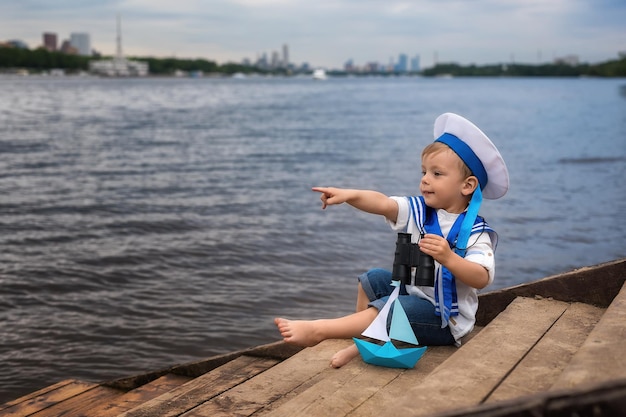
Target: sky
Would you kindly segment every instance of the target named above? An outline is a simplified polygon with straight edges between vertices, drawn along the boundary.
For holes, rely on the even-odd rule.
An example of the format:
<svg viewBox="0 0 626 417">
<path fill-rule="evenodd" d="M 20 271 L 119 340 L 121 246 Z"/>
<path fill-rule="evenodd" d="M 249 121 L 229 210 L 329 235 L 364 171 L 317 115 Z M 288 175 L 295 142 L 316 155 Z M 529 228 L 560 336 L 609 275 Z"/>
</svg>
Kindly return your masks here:
<svg viewBox="0 0 626 417">
<path fill-rule="evenodd" d="M 104 55 L 114 55 L 116 48 L 116 15 L 121 15 L 124 55 L 207 59 L 220 63 L 241 62 L 245 57 L 253 61 L 263 53 L 281 52 L 283 45 L 288 44 L 290 62 L 299 65 L 306 62 L 314 67 L 341 68 L 350 58 L 356 66 L 375 61 L 384 64 L 397 60 L 402 52 L 411 58 L 419 54 L 422 69 L 437 63 L 454 62 L 463 65 L 481 65 L 512 62 L 531 64 L 550 62 L 557 57 L 576 55 L 581 62 L 596 63 L 616 59 L 619 51 L 626 52 L 626 0 L 422 0 L 406 1 L 384 0 L 34 0 L 0 0 L 0 41 L 20 39 L 33 48 L 42 45 L 42 32 L 56 32 L 60 42 L 74 33 L 89 33 L 92 47 Z"/>
</svg>

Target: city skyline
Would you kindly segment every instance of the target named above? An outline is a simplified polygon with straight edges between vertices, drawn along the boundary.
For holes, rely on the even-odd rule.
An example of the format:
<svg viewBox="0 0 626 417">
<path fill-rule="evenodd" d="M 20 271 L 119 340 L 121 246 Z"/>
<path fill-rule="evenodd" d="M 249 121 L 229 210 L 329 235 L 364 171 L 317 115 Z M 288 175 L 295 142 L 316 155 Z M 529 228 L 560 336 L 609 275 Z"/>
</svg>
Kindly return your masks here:
<svg viewBox="0 0 626 417">
<path fill-rule="evenodd" d="M 618 58 L 618 52 L 626 50 L 626 2 L 616 0 L 544 1 L 534 0 L 511 0 L 506 5 L 496 0 L 476 0 L 472 2 L 450 0 L 445 3 L 428 0 L 408 2 L 373 0 L 321 0 L 315 4 L 296 0 L 213 0 L 210 7 L 196 0 L 181 0 L 174 5 L 160 0 L 106 1 L 91 5 L 82 5 L 64 0 L 52 3 L 31 0 L 0 4 L 0 40 L 21 39 L 33 48 L 43 45 L 42 33 L 57 33 L 60 40 L 72 33 L 89 33 L 92 47 L 104 55 L 115 55 L 115 20 L 118 13 L 122 15 L 125 53 L 130 56 L 201 58 L 221 63 L 232 62 L 240 63 L 246 58 L 252 61 L 265 52 L 269 57 L 275 51 L 281 56 L 283 45 L 289 45 L 289 61 L 297 65 L 307 62 L 314 67 L 341 68 L 350 60 L 358 67 L 373 62 L 386 63 L 402 54 L 420 57 L 420 68 L 446 62 L 481 65 L 506 62 L 533 63 L 552 62 L 555 58 L 574 55 L 582 62 L 596 63 Z"/>
</svg>

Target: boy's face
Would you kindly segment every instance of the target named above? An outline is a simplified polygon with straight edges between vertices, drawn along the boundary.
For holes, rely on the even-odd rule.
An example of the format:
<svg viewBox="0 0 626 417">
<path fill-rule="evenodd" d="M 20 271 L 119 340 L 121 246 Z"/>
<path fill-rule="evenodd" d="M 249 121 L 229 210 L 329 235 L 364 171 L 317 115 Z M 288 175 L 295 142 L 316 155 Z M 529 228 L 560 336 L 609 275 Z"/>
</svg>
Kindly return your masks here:
<svg viewBox="0 0 626 417">
<path fill-rule="evenodd" d="M 466 180 L 461 171 L 462 162 L 455 152 L 450 149 L 446 149 L 427 155 L 422 158 L 422 179 L 420 183 L 420 191 L 427 205 L 436 209 L 443 209 L 452 213 L 461 213 L 467 208 L 468 200 L 466 188 L 467 186 Z"/>
</svg>

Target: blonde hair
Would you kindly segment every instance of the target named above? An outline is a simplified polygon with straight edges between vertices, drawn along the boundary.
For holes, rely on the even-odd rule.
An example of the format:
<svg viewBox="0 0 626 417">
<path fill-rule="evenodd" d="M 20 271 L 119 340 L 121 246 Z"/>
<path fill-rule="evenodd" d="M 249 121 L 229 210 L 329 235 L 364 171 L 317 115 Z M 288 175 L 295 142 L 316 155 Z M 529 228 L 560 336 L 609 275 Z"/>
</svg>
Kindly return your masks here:
<svg viewBox="0 0 626 417">
<path fill-rule="evenodd" d="M 433 155 L 447 150 L 452 151 L 457 157 L 458 163 L 458 167 L 460 170 L 462 175 L 467 178 L 474 175 L 472 172 L 462 159 L 447 145 L 441 142 L 432 142 L 423 149 L 421 157 L 423 159 L 427 156 Z"/>
</svg>

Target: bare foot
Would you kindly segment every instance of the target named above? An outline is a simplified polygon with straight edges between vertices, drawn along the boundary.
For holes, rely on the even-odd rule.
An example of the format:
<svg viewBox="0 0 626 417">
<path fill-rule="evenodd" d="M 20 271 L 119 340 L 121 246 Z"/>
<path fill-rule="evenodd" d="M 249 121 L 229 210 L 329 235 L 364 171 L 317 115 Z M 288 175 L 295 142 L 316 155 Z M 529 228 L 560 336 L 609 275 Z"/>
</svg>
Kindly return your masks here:
<svg viewBox="0 0 626 417">
<path fill-rule="evenodd" d="M 315 321 L 297 320 L 289 320 L 282 318 L 275 318 L 274 320 L 284 341 L 299 346 L 308 347 L 316 345 L 324 339 L 319 334 L 319 329 Z"/>
<path fill-rule="evenodd" d="M 353 344 L 335 353 L 331 360 L 330 366 L 334 368 L 340 368 L 346 364 L 354 358 L 359 355 L 358 347 L 354 344 Z"/>
</svg>

